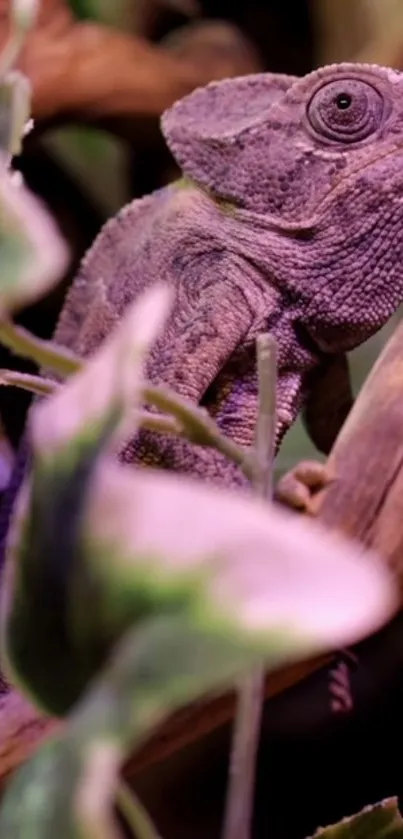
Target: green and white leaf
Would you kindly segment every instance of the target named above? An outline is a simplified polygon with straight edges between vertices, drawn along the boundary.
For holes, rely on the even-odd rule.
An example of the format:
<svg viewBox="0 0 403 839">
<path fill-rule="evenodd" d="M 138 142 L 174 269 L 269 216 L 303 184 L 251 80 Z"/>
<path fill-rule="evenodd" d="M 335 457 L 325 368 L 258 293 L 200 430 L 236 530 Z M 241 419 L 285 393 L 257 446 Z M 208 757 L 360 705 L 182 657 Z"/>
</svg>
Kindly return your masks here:
<svg viewBox="0 0 403 839">
<path fill-rule="evenodd" d="M 398 798 L 388 798 L 377 804 L 365 807 L 362 811 L 335 824 L 318 830 L 314 835 L 313 839 L 403 839 L 403 821 L 398 806 Z"/>
<path fill-rule="evenodd" d="M 136 747 L 167 714 L 206 694 L 226 689 L 253 665 L 268 669 L 327 649 L 345 646 L 378 629 L 399 607 L 394 582 L 379 558 L 352 543 L 247 494 L 210 487 L 206 483 L 163 472 L 119 465 L 113 455 L 127 435 L 135 432 L 139 419 L 144 361 L 167 316 L 170 302 L 168 290 L 159 286 L 143 295 L 95 356 L 50 397 L 33 407 L 31 424 L 34 458 L 32 473 L 21 494 L 9 540 L 2 594 L 2 668 L 41 708 L 69 718 L 63 734 L 45 747 L 13 779 L 0 811 L 0 834 L 12 839 L 23 835 L 30 839 L 115 839 L 119 835 L 112 821 L 112 799 L 120 765 L 131 748 Z"/>
<path fill-rule="evenodd" d="M 42 203 L 22 185 L 13 178 L 7 168 L 7 161 L 0 156 L 0 317 L 5 318 L 11 313 L 34 302 L 45 294 L 54 284 L 60 280 L 67 266 L 68 254 L 67 248 L 52 218 Z"/>
<path fill-rule="evenodd" d="M 143 622 L 166 615 L 181 616 L 195 630 L 215 635 L 217 641 L 242 651 L 239 667 L 246 666 L 245 643 L 250 661 L 257 660 L 268 669 L 326 650 L 350 644 L 381 627 L 398 607 L 396 590 L 386 568 L 373 555 L 310 522 L 297 519 L 250 496 L 212 488 L 200 482 L 150 470 L 119 466 L 112 458 L 101 455 L 106 431 L 89 445 L 87 438 L 72 463 L 66 456 L 34 467 L 30 500 L 26 494 L 21 521 L 16 523 L 7 561 L 3 603 L 3 665 L 35 702 L 55 714 L 65 714 L 82 694 L 88 681 L 102 668 L 113 646 L 130 627 L 141 627 Z"/>
<path fill-rule="evenodd" d="M 31 86 L 28 78 L 18 71 L 10 71 L 0 83 L 0 150 L 10 158 L 21 153 L 23 139 L 30 126 L 31 94 Z M 4 159 L 3 166 L 7 166 L 7 159 Z"/>
<path fill-rule="evenodd" d="M 170 311 L 172 300 L 171 290 L 165 285 L 156 284 L 129 307 L 124 317 L 117 323 L 99 349 L 51 398 L 37 404 L 32 412 L 31 427 L 32 444 L 38 460 L 48 462 L 63 452 L 63 457 L 71 457 L 74 450 L 85 439 L 91 447 L 91 441 L 96 438 L 102 428 L 110 428 L 109 436 L 114 450 L 118 450 L 126 438 L 136 433 L 139 419 L 138 410 L 141 406 L 141 389 L 143 385 L 143 368 L 150 349 L 159 335 Z"/>
</svg>

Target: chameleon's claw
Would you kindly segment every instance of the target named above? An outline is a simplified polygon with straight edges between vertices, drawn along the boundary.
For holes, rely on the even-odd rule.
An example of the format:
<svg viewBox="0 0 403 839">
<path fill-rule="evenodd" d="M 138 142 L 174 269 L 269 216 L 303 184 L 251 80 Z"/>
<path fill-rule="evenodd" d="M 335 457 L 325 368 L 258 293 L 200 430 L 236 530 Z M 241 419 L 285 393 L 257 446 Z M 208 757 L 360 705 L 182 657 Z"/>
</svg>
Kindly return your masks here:
<svg viewBox="0 0 403 839">
<path fill-rule="evenodd" d="M 275 501 L 296 510 L 310 512 L 312 499 L 315 493 L 327 486 L 333 479 L 325 464 L 312 460 L 306 460 L 300 462 L 280 479 L 275 489 L 274 498 Z"/>
</svg>

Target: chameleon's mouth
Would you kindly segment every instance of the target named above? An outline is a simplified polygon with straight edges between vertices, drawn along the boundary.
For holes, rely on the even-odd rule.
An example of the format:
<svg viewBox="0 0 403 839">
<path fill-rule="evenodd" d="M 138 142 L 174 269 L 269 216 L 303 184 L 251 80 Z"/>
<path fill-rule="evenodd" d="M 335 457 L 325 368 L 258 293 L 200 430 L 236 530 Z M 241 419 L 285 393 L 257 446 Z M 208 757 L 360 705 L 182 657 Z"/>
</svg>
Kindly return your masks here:
<svg viewBox="0 0 403 839">
<path fill-rule="evenodd" d="M 252 226 L 254 230 L 269 230 L 285 237 L 293 239 L 311 239 L 323 226 L 323 221 L 326 211 L 338 194 L 343 193 L 348 182 L 356 179 L 356 177 L 375 166 L 381 161 L 393 156 L 403 154 L 403 142 L 374 156 L 363 164 L 358 165 L 350 169 L 347 174 L 342 175 L 339 179 L 318 204 L 313 214 L 307 218 L 296 219 L 291 221 L 281 220 L 276 216 L 253 211 L 237 206 L 236 211 L 236 219 Z M 403 199 L 403 178 L 402 180 L 402 195 L 396 197 L 399 202 Z"/>
</svg>

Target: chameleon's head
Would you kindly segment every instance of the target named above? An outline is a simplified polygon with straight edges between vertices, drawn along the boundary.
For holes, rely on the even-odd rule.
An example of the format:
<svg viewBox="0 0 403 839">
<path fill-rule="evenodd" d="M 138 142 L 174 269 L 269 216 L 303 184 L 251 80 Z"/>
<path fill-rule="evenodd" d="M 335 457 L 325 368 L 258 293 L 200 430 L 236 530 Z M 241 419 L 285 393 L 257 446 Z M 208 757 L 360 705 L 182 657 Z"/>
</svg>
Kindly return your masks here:
<svg viewBox="0 0 403 839">
<path fill-rule="evenodd" d="M 261 74 L 210 84 L 178 102 L 163 116 L 162 126 L 167 142 L 185 174 L 198 184 L 237 206 L 240 219 L 258 217 L 267 221 L 267 248 L 274 262 L 275 274 L 293 299 L 300 302 L 305 326 L 325 349 L 354 347 L 382 326 L 403 300 L 403 74 L 373 65 L 343 64 L 324 67 L 300 79 L 283 75 Z"/>
</svg>

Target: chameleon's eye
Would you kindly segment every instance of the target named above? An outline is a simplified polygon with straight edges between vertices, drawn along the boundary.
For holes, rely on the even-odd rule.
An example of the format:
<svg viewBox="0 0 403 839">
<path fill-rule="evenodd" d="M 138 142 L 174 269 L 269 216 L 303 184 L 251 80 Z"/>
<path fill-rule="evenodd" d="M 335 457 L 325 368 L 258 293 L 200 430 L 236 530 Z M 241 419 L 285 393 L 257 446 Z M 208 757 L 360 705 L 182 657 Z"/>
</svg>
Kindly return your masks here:
<svg viewBox="0 0 403 839">
<path fill-rule="evenodd" d="M 345 143 L 361 141 L 377 131 L 382 121 L 384 106 L 382 96 L 370 83 L 354 79 L 342 79 L 327 83 L 315 92 L 308 106 L 307 115 L 311 125 L 317 133 L 333 141 Z"/>
</svg>

